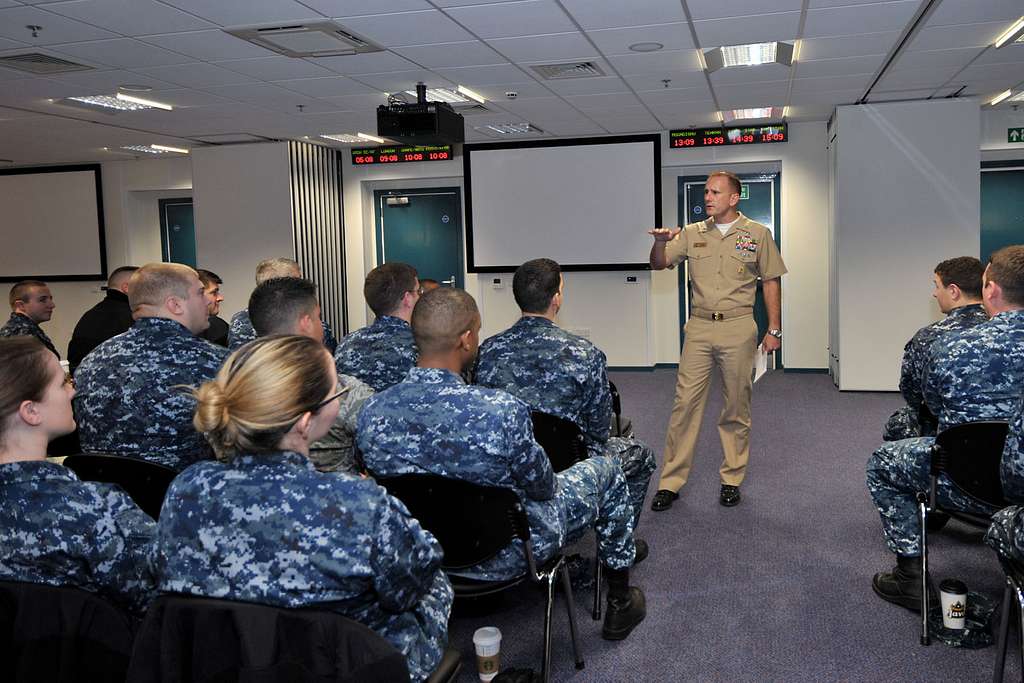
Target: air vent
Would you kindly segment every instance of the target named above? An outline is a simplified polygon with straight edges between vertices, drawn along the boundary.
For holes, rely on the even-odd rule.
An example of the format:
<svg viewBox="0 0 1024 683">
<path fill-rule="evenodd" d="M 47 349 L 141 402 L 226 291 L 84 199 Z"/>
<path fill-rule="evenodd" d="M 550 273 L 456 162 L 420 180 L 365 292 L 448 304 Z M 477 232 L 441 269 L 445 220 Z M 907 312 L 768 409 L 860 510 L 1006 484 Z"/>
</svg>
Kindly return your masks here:
<svg viewBox="0 0 1024 683">
<path fill-rule="evenodd" d="M 0 66 L 36 74 L 49 74 L 90 70 L 94 68 L 89 66 L 54 57 L 41 53 L 29 53 L 10 55 L 0 57 Z"/>
<path fill-rule="evenodd" d="M 305 24 L 295 24 L 273 27 L 244 27 L 224 29 L 227 33 L 283 55 L 296 58 L 311 57 L 321 57 L 358 54 L 382 51 L 382 48 L 346 28 L 332 22 L 316 22 Z"/>
<path fill-rule="evenodd" d="M 531 66 L 533 70 L 546 80 L 553 80 L 575 78 L 602 77 L 606 75 L 600 67 L 594 62 L 583 62 L 556 64 L 539 65 Z"/>
</svg>

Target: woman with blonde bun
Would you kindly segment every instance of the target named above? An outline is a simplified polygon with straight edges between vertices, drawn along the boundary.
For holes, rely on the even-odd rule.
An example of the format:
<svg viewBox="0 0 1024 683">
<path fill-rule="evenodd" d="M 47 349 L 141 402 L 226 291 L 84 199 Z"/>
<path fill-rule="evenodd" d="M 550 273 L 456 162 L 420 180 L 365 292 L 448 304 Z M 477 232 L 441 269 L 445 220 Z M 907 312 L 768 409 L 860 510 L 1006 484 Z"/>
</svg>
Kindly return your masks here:
<svg viewBox="0 0 1024 683">
<path fill-rule="evenodd" d="M 214 379 L 197 389 L 194 425 L 211 444 L 220 462 L 200 462 L 186 469 L 169 488 L 159 520 L 155 556 L 158 586 L 162 591 L 288 607 L 323 606 L 361 622 L 386 638 L 406 656 L 412 680 L 424 680 L 439 663 L 447 640 L 447 624 L 452 598 L 451 586 L 440 568 L 442 553 L 438 542 L 411 517 L 404 506 L 371 480 L 342 473 L 319 473 L 308 458 L 309 446 L 328 432 L 338 411 L 337 377 L 333 360 L 322 344 L 303 336 L 269 336 L 247 344 L 233 352 Z"/>
<path fill-rule="evenodd" d="M 142 612 L 154 594 L 154 581 L 148 565 L 156 524 L 118 487 L 109 484 L 80 481 L 70 469 L 46 459 L 48 441 L 75 430 L 71 401 L 75 392 L 71 380 L 65 374 L 56 356 L 34 337 L 24 336 L 0 339 L 0 580 L 76 587 L 95 592 L 135 614 Z"/>
</svg>

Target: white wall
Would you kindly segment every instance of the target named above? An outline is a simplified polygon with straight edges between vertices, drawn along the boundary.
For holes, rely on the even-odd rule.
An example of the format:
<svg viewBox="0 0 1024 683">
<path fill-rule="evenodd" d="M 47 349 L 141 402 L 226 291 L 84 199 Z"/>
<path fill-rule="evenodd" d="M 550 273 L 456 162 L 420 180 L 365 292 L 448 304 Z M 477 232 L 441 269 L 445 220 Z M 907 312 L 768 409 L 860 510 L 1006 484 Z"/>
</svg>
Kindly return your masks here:
<svg viewBox="0 0 1024 683">
<path fill-rule="evenodd" d="M 835 214 L 834 224 L 835 266 L 830 285 L 837 291 L 838 343 L 839 388 L 854 390 L 896 390 L 903 345 L 914 332 L 934 319 L 930 280 L 935 263 L 953 256 L 978 253 L 980 236 L 980 174 L 979 146 L 980 114 L 976 100 L 940 100 L 840 107 L 836 113 Z"/>
<path fill-rule="evenodd" d="M 294 255 L 291 209 L 291 188 L 287 142 L 195 148 L 192 155 L 193 192 L 198 262 L 217 273 L 225 281 L 221 288 L 225 298 L 221 317 L 229 318 L 231 314 L 246 307 L 254 285 L 255 263 L 266 258 Z"/>
<path fill-rule="evenodd" d="M 663 224 L 676 225 L 676 177 L 747 163 L 740 171 L 755 169 L 751 162 L 767 162 L 782 172 L 783 257 L 791 273 L 784 280 L 783 323 L 786 334 L 783 360 L 786 367 L 827 368 L 827 304 L 824 284 L 827 280 L 826 220 L 827 164 L 825 149 L 825 123 L 791 124 L 791 143 L 722 149 L 670 150 L 663 134 L 662 181 Z M 677 362 L 679 353 L 678 290 L 675 271 L 640 273 L 611 272 L 566 273 L 566 302 L 559 321 L 564 327 L 584 333 L 607 353 L 611 366 L 642 366 Z M 362 297 L 363 277 L 375 264 L 373 190 L 462 185 L 462 157 L 447 162 L 354 168 L 347 157 L 343 169 L 350 329 L 358 328 L 371 319 Z M 466 287 L 481 307 L 484 336 L 496 333 L 512 323 L 518 315 L 511 292 L 511 274 L 466 274 Z M 494 289 L 491 280 L 502 277 L 504 288 Z M 626 275 L 637 276 L 637 284 L 626 284 Z"/>
<path fill-rule="evenodd" d="M 981 161 L 1009 161 L 1024 160 L 1024 142 L 1016 143 L 1007 143 L 1007 129 L 1013 127 L 1024 127 L 1024 109 L 1019 109 L 1015 111 L 1011 109 L 982 110 L 981 117 Z"/>
</svg>

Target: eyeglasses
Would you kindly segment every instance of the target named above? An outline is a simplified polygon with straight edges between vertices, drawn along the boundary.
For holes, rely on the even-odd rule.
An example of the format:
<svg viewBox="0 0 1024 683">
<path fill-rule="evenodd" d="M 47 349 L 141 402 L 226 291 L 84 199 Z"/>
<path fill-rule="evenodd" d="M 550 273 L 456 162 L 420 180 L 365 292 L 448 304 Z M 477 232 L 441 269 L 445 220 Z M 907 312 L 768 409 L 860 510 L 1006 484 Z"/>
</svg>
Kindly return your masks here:
<svg viewBox="0 0 1024 683">
<path fill-rule="evenodd" d="M 333 394 L 326 399 L 308 409 L 306 412 L 316 413 L 321 409 L 344 394 L 350 389 L 346 386 L 341 388 L 337 393 Z"/>
</svg>

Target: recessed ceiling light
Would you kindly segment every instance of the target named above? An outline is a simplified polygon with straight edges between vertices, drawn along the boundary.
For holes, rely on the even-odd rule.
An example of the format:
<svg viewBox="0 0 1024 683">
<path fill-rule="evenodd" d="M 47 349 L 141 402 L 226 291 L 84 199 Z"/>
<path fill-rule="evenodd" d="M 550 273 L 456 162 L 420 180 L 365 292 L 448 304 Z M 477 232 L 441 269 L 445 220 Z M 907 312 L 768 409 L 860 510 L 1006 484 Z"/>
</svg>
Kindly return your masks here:
<svg viewBox="0 0 1024 683">
<path fill-rule="evenodd" d="M 167 152 L 157 149 L 150 145 L 129 145 L 125 146 L 121 146 L 120 149 L 128 151 L 159 155 Z"/>
<path fill-rule="evenodd" d="M 319 137 L 343 143 L 360 143 L 365 141 L 363 139 L 354 134 L 344 133 L 339 133 L 337 134 L 320 134 Z"/>
<path fill-rule="evenodd" d="M 148 92 L 154 90 L 151 86 L 140 84 L 122 84 L 118 86 L 118 91 L 135 92 Z"/>
<path fill-rule="evenodd" d="M 142 105 L 147 107 L 156 108 L 172 112 L 173 108 L 171 105 L 153 100 L 143 98 L 133 95 L 118 92 L 116 98 L 121 101 Z"/>
<path fill-rule="evenodd" d="M 490 136 L 510 136 L 519 135 L 542 134 L 543 130 L 527 122 L 521 123 L 498 123 L 479 126 L 474 127 L 474 129 Z"/>
<path fill-rule="evenodd" d="M 657 42 L 639 42 L 628 46 L 628 49 L 635 52 L 654 52 L 663 49 L 664 45 Z"/>
<path fill-rule="evenodd" d="M 135 111 L 153 108 L 151 106 L 129 101 L 122 100 L 112 95 L 92 95 L 88 96 L 76 96 L 64 98 L 60 103 L 70 104 L 77 106 L 83 105 L 103 109 L 108 109 L 118 111 Z"/>
<path fill-rule="evenodd" d="M 789 66 L 793 63 L 794 47 L 792 43 L 776 42 L 726 46 L 708 50 L 703 53 L 706 70 L 710 73 L 722 68 L 758 66 L 764 64 L 777 63 Z"/>
<path fill-rule="evenodd" d="M 729 110 L 722 112 L 724 121 L 775 118 L 783 117 L 783 108 L 779 107 L 762 107 L 758 108 L 749 108 Z"/>
<path fill-rule="evenodd" d="M 357 132 L 357 138 L 364 141 L 368 141 L 375 142 L 379 144 L 383 144 L 387 141 L 385 139 L 377 136 L 361 132 Z"/>
<path fill-rule="evenodd" d="M 154 149 L 164 152 L 169 152 L 183 154 L 188 154 L 189 150 L 185 148 L 180 148 L 169 146 L 157 144 L 153 144 L 150 146 Z"/>
<path fill-rule="evenodd" d="M 470 101 L 470 98 L 455 90 L 444 88 L 426 88 L 426 97 L 428 101 L 439 101 L 451 104 L 462 103 Z M 417 95 L 416 90 L 408 90 L 404 93 L 413 97 L 415 102 Z"/>
<path fill-rule="evenodd" d="M 1008 42 L 1018 40 L 1024 36 L 1024 17 L 1020 17 L 1003 33 L 998 37 L 994 43 L 994 47 L 998 49 Z"/>
<path fill-rule="evenodd" d="M 1012 89 L 1007 89 L 988 102 L 989 106 L 995 106 L 1010 97 L 1012 93 Z"/>
<path fill-rule="evenodd" d="M 486 100 L 483 96 L 468 88 L 462 85 L 458 85 L 456 91 L 462 95 L 481 104 L 485 104 Z"/>
</svg>

